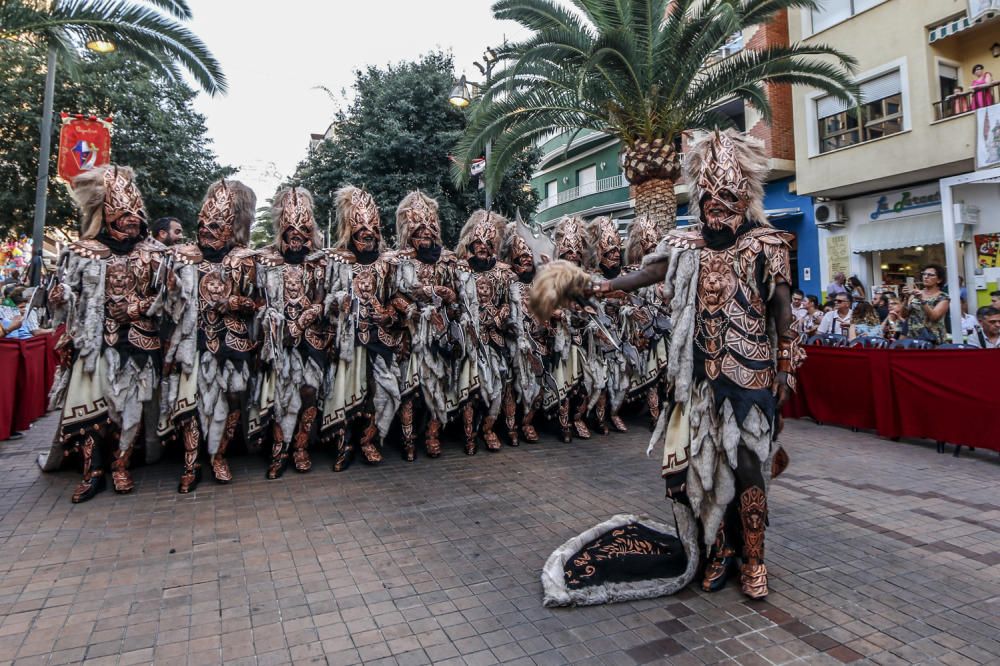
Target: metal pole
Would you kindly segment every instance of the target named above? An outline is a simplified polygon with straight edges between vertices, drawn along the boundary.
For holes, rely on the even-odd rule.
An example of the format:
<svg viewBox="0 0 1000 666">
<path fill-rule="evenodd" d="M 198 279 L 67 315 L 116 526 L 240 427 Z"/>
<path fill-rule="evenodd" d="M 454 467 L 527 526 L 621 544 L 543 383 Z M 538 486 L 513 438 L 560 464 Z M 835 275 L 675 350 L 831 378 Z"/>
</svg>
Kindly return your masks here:
<svg viewBox="0 0 1000 666">
<path fill-rule="evenodd" d="M 31 268 L 31 286 L 40 285 L 42 265 L 44 230 L 46 215 L 48 178 L 51 144 L 52 121 L 57 53 L 54 46 L 50 46 L 48 52 L 47 70 L 42 115 L 40 126 L 40 144 L 35 203 Z"/>
<path fill-rule="evenodd" d="M 491 211 L 492 201 L 492 194 L 490 184 L 488 179 L 486 179 L 484 188 L 485 192 L 485 208 L 487 211 Z M 489 165 L 492 145 L 492 139 L 486 143 L 485 150 L 485 157 L 486 165 Z M 484 179 L 486 178 L 485 169 L 483 175 Z"/>
</svg>

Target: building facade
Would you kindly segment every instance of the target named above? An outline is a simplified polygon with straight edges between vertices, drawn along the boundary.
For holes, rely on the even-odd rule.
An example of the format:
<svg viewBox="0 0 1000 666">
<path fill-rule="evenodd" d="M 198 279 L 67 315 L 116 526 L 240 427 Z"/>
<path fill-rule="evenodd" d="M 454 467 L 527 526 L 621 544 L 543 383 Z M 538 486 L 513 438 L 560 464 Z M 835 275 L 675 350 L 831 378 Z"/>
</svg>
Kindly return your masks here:
<svg viewBox="0 0 1000 666">
<path fill-rule="evenodd" d="M 827 285 L 838 270 L 858 277 L 869 293 L 899 289 L 910 277 L 919 282 L 920 266 L 931 263 L 945 265 L 955 314 L 960 306 L 957 294 L 960 278 L 977 288 L 970 298 L 970 309 L 988 300 L 988 291 L 996 288 L 996 274 L 979 266 L 980 250 L 990 250 L 989 238 L 1000 231 L 1000 185 L 973 178 L 954 179 L 989 165 L 975 155 L 990 130 L 989 114 L 1000 120 L 998 87 L 983 73 L 1000 69 L 1000 0 L 829 0 L 816 9 L 795 10 L 789 13 L 789 36 L 793 42 L 830 45 L 853 55 L 859 62 L 856 78 L 863 96 L 857 109 L 815 90 L 795 88 L 793 99 L 796 181 L 798 194 L 815 197 L 822 285 Z"/>
<path fill-rule="evenodd" d="M 620 229 L 624 229 L 634 216 L 634 197 L 619 165 L 620 143 L 616 140 L 598 132 L 583 132 L 574 136 L 568 150 L 569 133 L 557 133 L 541 143 L 542 158 L 531 181 L 541 200 L 535 219 L 545 230 L 563 215 L 579 215 L 587 219 L 605 214 L 619 221 Z M 811 199 L 799 194 L 795 180 L 795 153 L 791 88 L 787 86 L 771 86 L 768 90 L 773 116 L 771 124 L 765 123 L 760 116 L 737 99 L 724 102 L 717 110 L 728 116 L 735 127 L 762 140 L 769 156 L 770 173 L 765 195 L 765 206 L 771 223 L 796 235 L 796 244 L 792 257 L 797 269 L 798 287 L 809 293 L 820 293 L 819 253 Z M 717 61 L 744 50 L 789 44 L 788 18 L 783 14 L 777 20 L 733 36 L 717 54 Z M 679 207 L 678 225 L 684 225 L 689 221 L 686 215 L 687 186 L 680 181 L 676 187 Z"/>
</svg>

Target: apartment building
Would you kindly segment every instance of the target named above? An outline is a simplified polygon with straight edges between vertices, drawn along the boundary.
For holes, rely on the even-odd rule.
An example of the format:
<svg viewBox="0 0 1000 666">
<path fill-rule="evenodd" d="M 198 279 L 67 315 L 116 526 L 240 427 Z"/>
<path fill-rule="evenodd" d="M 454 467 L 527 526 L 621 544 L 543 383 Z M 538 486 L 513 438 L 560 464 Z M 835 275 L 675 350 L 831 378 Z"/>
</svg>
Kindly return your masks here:
<svg viewBox="0 0 1000 666">
<path fill-rule="evenodd" d="M 1000 98 L 998 84 L 987 85 L 986 71 L 1000 76 L 1000 0 L 824 0 L 818 9 L 793 10 L 789 15 L 790 40 L 831 45 L 856 57 L 859 63 L 857 80 L 863 93 L 860 108 L 851 107 L 812 89 L 796 88 L 793 93 L 796 180 L 798 194 L 814 196 L 823 284 L 827 285 L 838 270 L 858 276 L 869 290 L 898 289 L 909 277 L 918 279 L 921 264 L 935 263 L 946 266 L 953 300 L 953 328 L 957 325 L 959 277 L 969 284 L 970 309 L 988 301 L 988 291 L 997 287 L 996 243 L 1000 229 L 1000 172 L 987 170 L 1000 164 Z"/>
<path fill-rule="evenodd" d="M 541 143 L 542 158 L 531 181 L 542 199 L 534 220 L 546 230 L 564 215 L 579 215 L 588 219 L 601 215 L 608 215 L 617 220 L 622 232 L 634 216 L 634 198 L 619 165 L 620 144 L 617 140 L 595 131 L 576 134 L 567 150 L 570 133 L 557 133 Z M 717 109 L 729 117 L 737 128 L 761 139 L 767 149 L 771 169 L 765 194 L 765 207 L 772 225 L 795 233 L 797 243 L 791 256 L 796 269 L 797 285 L 808 293 L 820 293 L 820 280 L 818 234 L 813 218 L 812 200 L 796 192 L 791 88 L 785 86 L 774 86 L 769 91 L 774 121 L 769 125 L 738 99 L 726 101 Z M 734 35 L 713 60 L 721 60 L 747 48 L 760 48 L 770 45 L 788 45 L 788 18 L 783 15 L 774 22 Z M 679 205 L 679 226 L 691 222 L 686 214 L 687 186 L 681 181 L 676 188 Z"/>
</svg>

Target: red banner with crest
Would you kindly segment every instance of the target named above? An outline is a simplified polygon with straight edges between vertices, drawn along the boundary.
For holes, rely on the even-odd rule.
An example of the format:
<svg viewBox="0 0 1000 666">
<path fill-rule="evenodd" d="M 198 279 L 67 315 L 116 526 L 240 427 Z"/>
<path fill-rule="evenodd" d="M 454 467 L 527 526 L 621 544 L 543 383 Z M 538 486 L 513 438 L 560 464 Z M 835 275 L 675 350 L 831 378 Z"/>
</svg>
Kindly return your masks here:
<svg viewBox="0 0 1000 666">
<path fill-rule="evenodd" d="M 61 127 L 58 157 L 58 176 L 69 184 L 77 176 L 96 167 L 110 163 L 111 138 L 110 132 L 112 118 L 100 119 L 93 116 L 73 115 L 61 113 L 63 123 Z"/>
</svg>

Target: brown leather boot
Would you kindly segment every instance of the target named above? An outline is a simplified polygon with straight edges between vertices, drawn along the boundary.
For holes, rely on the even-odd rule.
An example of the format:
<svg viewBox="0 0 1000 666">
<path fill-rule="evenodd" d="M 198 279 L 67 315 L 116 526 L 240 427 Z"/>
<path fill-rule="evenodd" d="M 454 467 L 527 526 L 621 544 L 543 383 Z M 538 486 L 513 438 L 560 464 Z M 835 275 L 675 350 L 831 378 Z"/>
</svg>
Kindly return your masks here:
<svg viewBox="0 0 1000 666">
<path fill-rule="evenodd" d="M 376 425 L 370 421 L 363 432 L 360 447 L 363 455 L 367 464 L 372 465 L 376 465 L 382 462 L 383 458 L 377 440 L 378 435 Z"/>
<path fill-rule="evenodd" d="M 728 544 L 723 523 L 719 528 L 716 539 L 709 553 L 702 583 L 702 589 L 707 592 L 715 592 L 721 590 L 725 585 L 729 574 L 734 567 L 736 551 Z"/>
<path fill-rule="evenodd" d="M 647 408 L 651 419 L 650 426 L 650 431 L 654 430 L 658 421 L 661 407 L 660 402 L 658 388 L 655 385 L 649 388 L 648 388 L 645 395 Z"/>
<path fill-rule="evenodd" d="M 410 462 L 415 461 L 415 443 L 414 420 L 414 407 L 413 402 L 408 400 L 400 407 L 400 421 L 403 438 L 404 459 Z"/>
<path fill-rule="evenodd" d="M 334 472 L 340 472 L 345 470 L 349 467 L 353 453 L 352 430 L 350 424 L 346 424 L 335 436 L 337 442 L 335 460 L 332 468 Z"/>
<path fill-rule="evenodd" d="M 220 441 L 218 450 L 211 458 L 211 464 L 212 472 L 215 482 L 219 484 L 227 484 L 231 482 L 233 478 L 228 462 L 225 456 L 228 445 L 235 433 L 236 426 L 238 425 L 240 418 L 240 411 L 232 411 L 227 416 L 223 434 Z"/>
<path fill-rule="evenodd" d="M 270 463 L 266 472 L 266 478 L 270 480 L 276 480 L 282 476 L 287 466 L 288 456 L 288 445 L 284 440 L 283 432 L 279 424 L 275 423 L 273 429 L 273 439 Z"/>
<path fill-rule="evenodd" d="M 126 494 L 131 492 L 134 488 L 134 483 L 129 468 L 130 460 L 134 445 L 130 443 L 126 449 L 116 449 L 114 453 L 111 465 L 113 486 L 116 493 L 121 494 Z"/>
<path fill-rule="evenodd" d="M 591 433 L 585 421 L 588 399 L 583 396 L 574 416 L 573 425 L 577 438 L 586 439 L 591 438 Z"/>
<path fill-rule="evenodd" d="M 200 429 L 194 417 L 182 426 L 183 462 L 183 468 L 178 487 L 178 493 L 185 494 L 195 490 L 201 478 L 201 470 L 200 465 L 197 461 L 200 438 Z"/>
<path fill-rule="evenodd" d="M 538 441 L 539 437 L 537 432 L 533 425 L 533 421 L 535 413 L 534 409 L 525 412 L 522 418 L 522 422 L 521 431 L 525 441 L 529 443 L 534 443 Z"/>
<path fill-rule="evenodd" d="M 427 456 L 431 458 L 438 458 L 441 454 L 440 431 L 441 423 L 434 419 L 429 421 L 425 439 L 425 444 Z"/>
<path fill-rule="evenodd" d="M 299 426 L 292 445 L 293 451 L 292 455 L 295 471 L 299 473 L 308 473 L 311 469 L 311 462 L 308 450 L 309 438 L 312 430 L 312 426 L 318 412 L 317 408 L 313 406 L 305 409 L 301 414 Z"/>
<path fill-rule="evenodd" d="M 628 428 L 618 414 L 614 414 L 610 416 L 610 420 L 612 427 L 616 432 L 623 433 L 628 432 Z"/>
<path fill-rule="evenodd" d="M 74 491 L 71 499 L 72 503 L 80 503 L 90 500 L 97 494 L 106 489 L 106 477 L 100 463 L 100 454 L 99 447 L 93 435 L 87 435 L 79 448 L 83 464 L 83 478 Z"/>
<path fill-rule="evenodd" d="M 567 398 L 560 402 L 558 410 L 558 419 L 561 431 L 561 438 L 564 443 L 570 443 L 572 440 L 572 431 L 570 425 L 570 420 L 569 416 L 570 410 L 569 399 Z"/>
<path fill-rule="evenodd" d="M 500 450 L 501 444 L 499 438 L 493 430 L 493 426 L 496 420 L 494 417 L 486 416 L 483 421 L 482 428 L 482 433 L 487 449 L 494 452 Z"/>
<path fill-rule="evenodd" d="M 465 448 L 466 455 L 475 455 L 477 451 L 477 447 L 474 426 L 474 408 L 471 403 L 467 403 L 462 409 L 463 427 L 466 441 Z"/>
<path fill-rule="evenodd" d="M 767 519 L 767 502 L 763 489 L 756 487 L 749 487 L 740 494 L 739 512 L 743 531 L 743 563 L 741 567 L 741 583 L 744 594 L 753 599 L 762 599 L 768 595 L 767 570 L 764 561 L 764 537 Z"/>
<path fill-rule="evenodd" d="M 607 393 L 602 390 L 594 409 L 597 422 L 597 431 L 602 435 L 607 435 L 609 432 L 606 416 L 607 406 Z"/>
</svg>

